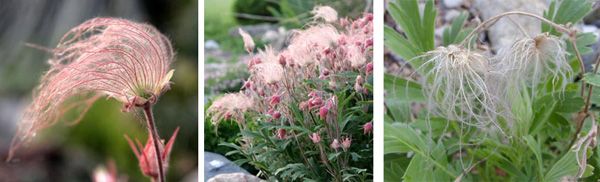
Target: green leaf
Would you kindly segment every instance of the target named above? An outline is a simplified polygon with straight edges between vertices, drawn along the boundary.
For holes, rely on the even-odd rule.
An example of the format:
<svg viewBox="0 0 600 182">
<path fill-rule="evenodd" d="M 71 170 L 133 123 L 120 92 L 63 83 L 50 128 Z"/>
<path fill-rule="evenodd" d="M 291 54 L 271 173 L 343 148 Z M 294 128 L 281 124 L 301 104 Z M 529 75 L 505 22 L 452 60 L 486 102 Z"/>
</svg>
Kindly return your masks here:
<svg viewBox="0 0 600 182">
<path fill-rule="evenodd" d="M 421 16 L 417 0 L 400 0 L 402 1 L 391 2 L 388 7 L 388 11 L 393 18 L 405 33 L 406 38 L 403 37 L 390 28 L 385 28 L 384 33 L 386 38 L 385 45 L 389 47 L 392 51 L 402 57 L 403 59 L 408 60 L 422 53 L 434 49 L 434 35 L 435 21 L 437 14 L 437 10 L 435 9 L 433 0 L 427 0 L 425 6 L 422 17 Z"/>
<path fill-rule="evenodd" d="M 555 163 L 554 164 L 550 170 L 546 173 L 544 177 L 544 181 L 557 181 L 561 178 L 568 175 L 574 175 L 578 172 L 578 168 L 577 163 L 575 157 L 575 153 L 569 150 L 560 160 Z"/>
<path fill-rule="evenodd" d="M 537 161 L 538 179 L 542 179 L 544 177 L 543 172 L 543 160 L 540 146 L 538 142 L 531 136 L 526 136 L 524 139 L 529 148 L 532 150 L 535 156 Z"/>
<path fill-rule="evenodd" d="M 588 14 L 591 11 L 593 3 L 586 0 L 563 0 L 562 2 L 561 0 L 557 10 L 555 7 L 556 5 L 556 1 L 552 2 L 548 10 L 549 11 L 544 11 L 544 17 L 547 19 L 559 24 L 565 25 L 569 23 L 574 24 L 582 20 L 584 16 Z M 553 35 L 561 37 L 559 33 L 552 27 L 546 23 L 542 23 L 542 32 L 549 32 Z"/>
<path fill-rule="evenodd" d="M 443 45 L 446 46 L 453 44 L 457 44 L 464 40 L 464 38 L 474 29 L 472 28 L 468 28 L 463 31 L 463 27 L 468 17 L 468 13 L 463 11 L 464 12 L 461 12 L 459 16 L 454 19 L 452 24 L 444 29 L 443 40 Z M 475 37 L 472 41 L 476 40 Z"/>
</svg>

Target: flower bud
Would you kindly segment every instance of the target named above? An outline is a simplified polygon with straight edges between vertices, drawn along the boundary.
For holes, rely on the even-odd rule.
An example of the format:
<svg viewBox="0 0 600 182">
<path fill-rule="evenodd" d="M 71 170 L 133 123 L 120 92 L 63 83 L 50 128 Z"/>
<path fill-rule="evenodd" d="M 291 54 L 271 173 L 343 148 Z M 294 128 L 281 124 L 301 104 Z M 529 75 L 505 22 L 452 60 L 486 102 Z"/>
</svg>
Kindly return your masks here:
<svg viewBox="0 0 600 182">
<path fill-rule="evenodd" d="M 334 149 L 338 149 L 340 146 L 340 144 L 337 139 L 334 139 L 331 145 L 329 146 Z"/>
<path fill-rule="evenodd" d="M 146 176 L 153 178 L 159 178 L 159 170 L 157 165 L 155 148 L 151 138 L 150 136 L 145 147 L 142 150 L 139 140 L 136 140 L 137 145 L 133 143 L 133 142 L 129 137 L 125 136 L 136 156 L 139 161 L 139 163 L 142 173 Z M 159 147 L 159 151 L 161 152 L 161 158 L 163 166 L 163 171 L 167 171 L 169 164 L 169 157 L 177 134 L 179 129 L 179 126 L 175 131 L 170 139 L 166 145 L 166 147 L 161 141 L 160 144 L 163 147 Z M 139 146 L 140 148 L 136 147 Z"/>
<path fill-rule="evenodd" d="M 343 141 L 342 144 L 342 148 L 345 150 L 349 148 L 351 144 L 351 138 L 350 140 L 347 136 Z"/>
<path fill-rule="evenodd" d="M 370 13 L 366 13 L 364 19 L 364 20 L 368 22 L 368 21 L 372 21 L 373 19 L 373 14 Z"/>
<path fill-rule="evenodd" d="M 272 116 L 273 114 L 274 116 L 274 110 L 273 109 L 269 109 L 267 113 Z"/>
<path fill-rule="evenodd" d="M 372 73 L 373 69 L 373 62 L 369 62 L 367 65 L 367 69 L 366 72 L 367 74 Z"/>
<path fill-rule="evenodd" d="M 275 94 L 271 97 L 270 105 L 273 106 L 279 103 L 280 103 L 281 99 L 279 95 L 277 93 Z"/>
<path fill-rule="evenodd" d="M 314 134 L 310 134 L 309 137 L 313 142 L 313 143 L 318 144 L 321 140 L 320 135 L 319 137 L 318 133 L 312 133 Z"/>
<path fill-rule="evenodd" d="M 282 129 L 279 129 L 278 132 L 278 137 L 281 141 L 282 140 L 284 139 L 286 134 L 286 130 Z"/>
<path fill-rule="evenodd" d="M 282 54 L 280 54 L 279 57 L 278 61 L 281 66 L 285 67 L 286 65 L 286 57 Z"/>
<path fill-rule="evenodd" d="M 363 124 L 364 134 L 368 134 L 367 133 L 372 131 L 373 125 L 372 127 L 372 122 L 373 121 L 369 122 L 364 125 Z"/>
<path fill-rule="evenodd" d="M 343 27 L 347 26 L 348 22 L 349 21 L 345 18 L 340 18 L 340 25 Z"/>
<path fill-rule="evenodd" d="M 321 107 L 319 111 L 320 119 L 322 119 L 326 118 L 329 110 L 330 109 L 325 106 L 324 106 L 322 107 Z"/>
<path fill-rule="evenodd" d="M 275 111 L 273 115 L 273 118 L 278 119 L 282 116 L 281 115 L 279 111 Z"/>
<path fill-rule="evenodd" d="M 369 38 L 365 41 L 365 45 L 368 47 L 372 46 L 373 44 L 373 38 Z"/>
</svg>

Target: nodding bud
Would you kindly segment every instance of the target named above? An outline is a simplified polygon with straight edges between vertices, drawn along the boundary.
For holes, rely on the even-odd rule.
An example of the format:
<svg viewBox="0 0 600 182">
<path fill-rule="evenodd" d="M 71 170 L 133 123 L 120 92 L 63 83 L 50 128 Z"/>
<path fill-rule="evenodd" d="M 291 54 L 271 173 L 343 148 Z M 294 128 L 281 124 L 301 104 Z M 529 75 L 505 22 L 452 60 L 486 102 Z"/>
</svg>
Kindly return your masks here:
<svg viewBox="0 0 600 182">
<path fill-rule="evenodd" d="M 279 58 L 278 60 L 280 65 L 284 67 L 286 66 L 286 58 L 282 53 L 281 55 L 280 53 Z"/>
<path fill-rule="evenodd" d="M 232 115 L 233 115 L 231 111 L 227 111 L 229 112 L 226 112 L 224 120 L 226 120 L 230 119 Z"/>
<path fill-rule="evenodd" d="M 351 139 L 347 137 L 343 140 L 342 144 L 342 148 L 345 149 L 351 148 L 350 147 L 351 143 Z"/>
<path fill-rule="evenodd" d="M 330 71 L 326 69 L 323 69 L 322 74 L 326 76 L 328 76 L 330 73 Z"/>
<path fill-rule="evenodd" d="M 320 74 L 319 79 L 325 79 L 326 78 L 325 75 L 321 75 Z"/>
<path fill-rule="evenodd" d="M 275 94 L 271 97 L 270 104 L 272 106 L 276 105 L 276 104 L 280 103 L 281 99 L 279 95 L 277 93 Z"/>
<path fill-rule="evenodd" d="M 340 144 L 338 140 L 336 139 L 334 139 L 330 146 L 331 148 L 336 149 L 340 148 Z"/>
<path fill-rule="evenodd" d="M 366 13 L 364 19 L 364 20 L 368 22 L 368 21 L 372 21 L 373 19 L 373 14 L 370 13 Z"/>
<path fill-rule="evenodd" d="M 246 81 L 243 86 L 243 87 L 247 89 L 251 89 L 252 84 L 251 81 Z"/>
<path fill-rule="evenodd" d="M 129 137 L 125 136 L 136 156 L 139 161 L 139 163 L 142 173 L 146 176 L 153 178 L 159 178 L 159 170 L 157 165 L 155 147 L 152 141 L 151 137 L 149 137 L 148 141 L 145 147 L 143 149 L 140 141 L 136 139 L 135 144 Z M 169 164 L 169 157 L 176 137 L 179 130 L 178 126 L 170 139 L 165 146 L 161 141 L 159 145 L 159 150 L 161 153 L 160 159 L 162 160 L 163 167 L 163 171 L 167 171 Z"/>
<path fill-rule="evenodd" d="M 327 48 L 324 50 L 323 51 L 324 54 L 327 55 L 330 53 L 331 53 L 331 48 L 327 47 L 329 48 Z"/>
<path fill-rule="evenodd" d="M 373 62 L 369 62 L 367 65 L 367 69 L 366 72 L 367 74 L 372 73 L 373 69 Z"/>
<path fill-rule="evenodd" d="M 272 116 L 273 116 L 275 111 L 273 109 L 269 109 L 267 113 Z"/>
<path fill-rule="evenodd" d="M 282 140 L 284 139 L 286 134 L 286 130 L 282 129 L 279 129 L 278 132 L 278 137 L 281 141 Z"/>
<path fill-rule="evenodd" d="M 311 109 L 315 107 L 320 106 L 322 103 L 322 99 L 319 97 L 315 97 L 310 99 L 309 100 L 309 109 Z"/>
<path fill-rule="evenodd" d="M 373 38 L 369 38 L 365 41 L 365 45 L 368 47 L 372 46 L 373 44 Z"/>
<path fill-rule="evenodd" d="M 373 127 L 372 125 L 372 121 L 367 123 L 364 125 L 363 124 L 364 134 L 368 134 L 367 133 L 372 131 Z"/>
<path fill-rule="evenodd" d="M 327 117 L 327 113 L 328 115 L 329 108 L 325 106 L 322 106 L 319 110 L 320 119 L 326 119 Z"/>
<path fill-rule="evenodd" d="M 319 137 L 318 133 L 312 133 L 314 134 L 310 134 L 309 137 L 313 142 L 313 143 L 318 144 L 321 140 L 320 135 Z"/>
<path fill-rule="evenodd" d="M 347 26 L 348 22 L 349 21 L 345 18 L 340 18 L 340 25 L 344 27 Z"/>
<path fill-rule="evenodd" d="M 308 96 L 313 97 L 317 97 L 318 95 L 318 90 L 314 89 L 308 94 Z"/>
<path fill-rule="evenodd" d="M 278 119 L 282 116 L 281 115 L 279 111 L 275 111 L 273 115 L 273 118 Z"/>
<path fill-rule="evenodd" d="M 358 46 L 362 46 L 362 42 L 358 41 L 354 43 L 356 44 L 354 45 Z"/>
</svg>

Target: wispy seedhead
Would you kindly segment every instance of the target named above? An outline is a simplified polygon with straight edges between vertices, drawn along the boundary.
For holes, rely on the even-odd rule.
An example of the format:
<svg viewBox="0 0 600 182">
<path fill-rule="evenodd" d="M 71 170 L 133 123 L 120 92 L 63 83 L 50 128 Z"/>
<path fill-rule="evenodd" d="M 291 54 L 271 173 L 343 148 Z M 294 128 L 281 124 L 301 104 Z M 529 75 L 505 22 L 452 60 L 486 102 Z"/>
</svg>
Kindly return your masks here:
<svg viewBox="0 0 600 182">
<path fill-rule="evenodd" d="M 566 86 L 566 83 L 570 80 L 569 76 L 572 75 L 572 70 L 567 59 L 568 53 L 565 49 L 565 43 L 559 38 L 545 33 L 537 35 L 533 38 L 523 38 L 515 40 L 509 47 L 500 50 L 495 58 L 494 69 L 498 71 L 503 72 L 507 79 L 516 80 L 524 80 L 533 91 L 540 83 L 549 83 L 562 89 Z M 517 82 L 508 82 L 509 86 L 505 88 L 518 88 L 518 85 L 509 85 L 512 83 L 522 84 Z"/>
<path fill-rule="evenodd" d="M 68 111 L 82 111 L 80 117 L 73 122 L 79 121 L 95 100 L 105 95 L 110 98 L 114 98 L 124 103 L 124 112 L 136 106 L 155 103 L 160 95 L 168 89 L 173 71 L 168 69 L 174 58 L 174 53 L 169 40 L 151 25 L 114 18 L 95 18 L 85 22 L 66 33 L 53 51 L 54 58 L 50 62 L 50 70 L 43 75 L 40 84 L 34 91 L 34 100 L 25 112 L 20 122 L 17 133 L 11 145 L 10 159 L 15 149 L 24 141 L 40 130 L 56 123 L 63 114 Z M 65 105 L 67 100 L 78 100 L 77 96 L 85 99 Z"/>
<path fill-rule="evenodd" d="M 425 59 L 425 64 L 419 70 L 425 69 L 422 80 L 426 97 L 428 97 L 428 101 L 427 105 L 430 111 L 437 115 L 460 121 L 470 125 L 482 127 L 496 120 L 496 101 L 499 101 L 490 91 L 488 87 L 487 78 L 490 72 L 489 67 L 489 60 L 483 55 L 451 45 L 447 47 L 440 47 L 435 50 L 426 53 L 422 56 L 414 59 Z"/>
<path fill-rule="evenodd" d="M 315 15 L 313 17 L 315 20 L 320 18 L 324 20 L 329 23 L 332 23 L 336 21 L 338 17 L 338 15 L 337 11 L 332 8 L 328 6 L 320 6 L 316 7 L 310 12 Z"/>
<path fill-rule="evenodd" d="M 250 53 L 253 52 L 255 45 L 255 44 L 252 38 L 247 32 L 240 28 L 238 28 L 238 31 L 240 35 L 241 35 L 244 42 L 244 47 L 246 51 Z"/>
<path fill-rule="evenodd" d="M 252 99 L 242 93 L 230 93 L 232 94 L 227 94 L 223 97 L 216 100 L 213 103 L 207 110 L 207 116 L 211 116 L 211 121 L 214 125 L 218 125 L 223 119 L 231 117 L 237 118 L 242 117 L 244 113 L 253 107 L 254 103 Z M 229 117 L 226 116 L 229 115 Z"/>
</svg>

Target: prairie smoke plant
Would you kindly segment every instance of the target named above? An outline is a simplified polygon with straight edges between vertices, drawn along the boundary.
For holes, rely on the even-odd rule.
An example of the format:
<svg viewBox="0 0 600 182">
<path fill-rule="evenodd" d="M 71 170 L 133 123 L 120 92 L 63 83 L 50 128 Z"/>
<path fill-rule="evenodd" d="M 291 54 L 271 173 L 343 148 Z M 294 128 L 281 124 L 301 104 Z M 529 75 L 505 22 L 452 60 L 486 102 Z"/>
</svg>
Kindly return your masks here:
<svg viewBox="0 0 600 182">
<path fill-rule="evenodd" d="M 239 125 L 243 137 L 236 143 L 223 144 L 233 148 L 251 162 L 266 165 L 255 166 L 261 171 L 260 175 L 270 180 L 281 179 L 291 181 L 302 179 L 310 179 L 318 181 L 343 181 L 346 176 L 358 181 L 370 179 L 372 165 L 363 161 L 372 161 L 372 136 L 367 134 L 361 126 L 373 126 L 366 124 L 372 121 L 372 97 L 371 92 L 365 92 L 366 85 L 372 85 L 372 55 L 373 35 L 372 14 L 353 20 L 343 18 L 338 20 L 336 12 L 329 7 L 316 7 L 314 20 L 303 29 L 294 31 L 287 48 L 278 52 L 267 46 L 263 49 L 258 48 L 257 54 L 251 54 L 249 66 L 250 75 L 239 93 L 229 93 L 213 102 L 206 112 L 215 126 L 224 119 L 233 118 Z M 302 167 L 290 169 L 291 164 L 302 164 Z M 355 85 L 361 86 L 358 92 L 354 89 Z M 350 147 L 351 139 L 356 144 Z"/>
<path fill-rule="evenodd" d="M 139 140 L 135 139 L 135 144 L 129 137 L 125 135 L 126 140 L 128 141 L 133 151 L 139 162 L 140 167 L 143 174 L 148 177 L 152 179 L 159 179 L 159 168 L 156 161 L 157 160 L 155 146 L 153 143 L 152 137 L 150 136 L 145 146 L 142 146 Z M 177 127 L 172 136 L 166 144 L 165 146 L 161 141 L 159 145 L 160 154 L 160 158 L 163 162 L 163 171 L 167 171 L 169 166 L 169 160 L 171 151 L 174 144 L 175 139 L 179 130 L 179 127 Z"/>
<path fill-rule="evenodd" d="M 174 53 L 170 41 L 154 27 L 150 25 L 116 18 L 94 18 L 83 23 L 67 32 L 53 51 L 53 57 L 50 61 L 50 70 L 44 74 L 39 85 L 34 91 L 34 100 L 25 112 L 19 124 L 17 133 L 11 145 L 9 160 L 13 157 L 15 150 L 37 132 L 56 123 L 64 113 L 70 111 L 81 112 L 79 117 L 72 122 L 78 122 L 96 99 L 105 96 L 123 102 L 123 111 L 127 112 L 137 107 L 142 108 L 146 117 L 146 125 L 156 144 L 158 137 L 154 124 L 151 107 L 165 91 L 169 89 L 170 81 L 173 71 L 169 68 L 174 58 Z M 161 168 L 160 173 L 160 181 L 164 181 L 164 174 Z M 83 100 L 69 102 L 77 99 L 83 96 Z M 159 161 L 156 165 L 160 166 L 163 164 Z M 136 116 L 141 119 L 136 111 Z"/>
</svg>

